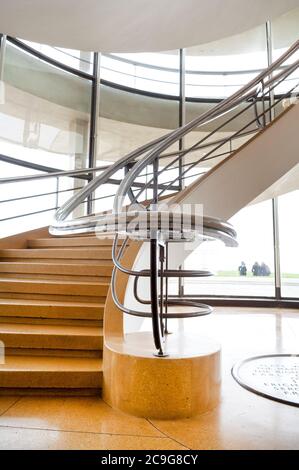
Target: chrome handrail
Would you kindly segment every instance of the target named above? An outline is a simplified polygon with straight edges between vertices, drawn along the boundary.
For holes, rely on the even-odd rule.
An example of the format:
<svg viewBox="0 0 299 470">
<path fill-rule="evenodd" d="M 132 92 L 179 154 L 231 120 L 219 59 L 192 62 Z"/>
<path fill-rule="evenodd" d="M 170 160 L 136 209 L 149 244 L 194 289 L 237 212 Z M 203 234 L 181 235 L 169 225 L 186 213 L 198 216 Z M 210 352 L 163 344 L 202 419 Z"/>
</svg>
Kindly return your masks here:
<svg viewBox="0 0 299 470">
<path fill-rule="evenodd" d="M 0 184 L 13 183 L 29 181 L 36 180 L 61 177 L 77 176 L 82 175 L 87 175 L 90 173 L 94 173 L 105 170 L 111 166 L 111 165 L 102 166 L 93 168 L 88 168 L 73 170 L 63 170 L 55 172 L 45 173 L 36 175 L 27 175 L 15 177 L 0 178 Z"/>
<path fill-rule="evenodd" d="M 172 131 L 157 139 L 146 144 L 125 156 L 112 165 L 100 175 L 93 180 L 67 202 L 56 212 L 55 219 L 52 229 L 57 233 L 61 230 L 61 233 L 66 233 L 69 225 L 70 233 L 78 227 L 80 219 L 77 219 L 72 228 L 65 220 L 80 203 L 97 189 L 101 184 L 105 184 L 110 177 L 129 163 L 134 161 L 135 165 L 127 174 L 123 180 L 118 190 L 114 201 L 113 208 L 115 212 L 121 211 L 126 196 L 133 181 L 138 177 L 145 167 L 161 156 L 161 153 L 176 142 L 183 138 L 189 132 L 196 128 L 214 120 L 234 109 L 240 104 L 253 97 L 256 97 L 260 90 L 259 84 L 263 83 L 263 88 L 264 92 L 273 84 L 296 69 L 299 65 L 299 60 L 283 69 L 277 76 L 273 76 L 273 72 L 277 69 L 299 49 L 299 39 L 279 58 L 269 67 L 243 87 L 228 98 L 224 100 L 211 109 L 191 121 L 184 126 Z M 140 160 L 135 163 L 136 159 L 146 153 L 146 155 Z M 97 216 L 92 216 L 88 218 L 93 220 Z M 84 217 L 84 223 L 86 223 L 86 217 Z"/>
<path fill-rule="evenodd" d="M 167 312 L 167 305 L 173 305 L 168 300 L 168 294 L 163 293 L 163 281 L 165 277 L 167 293 L 168 269 L 166 250 L 169 242 L 176 241 L 170 233 L 175 227 L 170 228 L 169 234 L 162 232 L 161 217 L 154 231 L 146 219 L 146 230 L 141 224 L 131 233 L 129 227 L 122 229 L 119 224 L 122 215 L 126 216 L 126 223 L 130 222 L 128 215 L 135 217 L 132 207 L 133 202 L 138 203 L 138 197 L 153 181 L 153 196 L 146 207 L 156 211 L 156 215 L 160 217 L 159 207 L 158 178 L 170 166 L 183 156 L 199 146 L 227 124 L 236 119 L 245 111 L 254 107 L 254 118 L 233 135 L 237 136 L 255 122 L 258 131 L 267 125 L 267 113 L 272 114 L 272 109 L 286 97 L 291 96 L 298 84 L 277 100 L 272 100 L 273 90 L 299 67 L 299 59 L 283 68 L 279 67 L 299 49 L 299 40 L 293 46 L 267 69 L 230 97 L 185 125 L 139 148 L 112 165 L 60 208 L 56 213 L 55 222 L 50 229 L 51 233 L 56 235 L 94 232 L 98 230 L 104 234 L 111 231 L 114 238 L 112 257 L 114 264 L 111 282 L 111 295 L 117 307 L 124 313 L 142 317 L 150 316 L 152 320 L 153 337 L 158 356 L 164 356 L 163 338 L 167 331 L 167 318 L 174 317 Z M 66 220 L 73 210 L 96 190 L 100 185 L 108 182 L 110 176 L 131 163 L 131 167 L 121 182 L 114 198 L 112 214 L 96 214 L 71 220 Z M 118 271 L 134 277 L 148 276 L 150 280 L 150 299 L 151 311 L 150 315 L 128 307 L 119 301 L 116 290 L 116 275 Z M 190 132 L 225 115 L 245 103 L 243 107 L 198 142 L 185 150 L 175 153 L 177 157 L 159 172 L 159 161 L 165 151 L 176 142 L 180 141 Z M 127 245 L 128 237 L 134 238 L 134 236 L 150 243 L 150 269 L 142 272 L 122 266 L 121 259 Z M 225 227 L 224 222 L 212 220 L 213 227 L 209 227 L 209 220 L 203 216 L 202 240 L 211 239 L 220 239 L 229 246 L 236 244 L 235 233 L 231 227 Z M 131 195 L 132 187 L 148 165 L 153 165 L 153 178 L 145 183 L 137 195 L 131 197 L 130 213 L 123 213 L 126 196 Z M 181 175 L 183 175 L 229 140 L 228 136 L 205 156 L 188 167 Z M 195 316 L 211 313 L 211 309 L 204 305 L 198 305 L 201 311 L 193 312 Z M 124 232 L 127 237 L 117 252 L 118 238 L 120 232 Z M 257 106 L 258 98 L 262 103 L 262 111 L 260 115 Z M 182 241 L 188 241 L 184 236 L 184 227 L 181 226 Z M 269 107 L 265 106 L 265 96 L 269 97 Z M 160 278 L 160 295 L 158 291 L 158 278 Z M 171 187 L 166 185 L 162 193 Z M 202 277 L 202 271 L 194 274 Z M 197 232 L 194 224 L 192 232 Z M 260 117 L 264 118 L 261 125 Z M 171 183 L 178 180 L 177 176 Z M 166 259 L 166 269 L 163 268 Z"/>
<path fill-rule="evenodd" d="M 299 60 L 294 64 L 281 72 L 276 76 L 272 78 L 272 73 L 275 69 L 282 59 L 280 57 L 272 66 L 267 69 L 267 73 L 262 73 L 239 91 L 238 91 L 229 98 L 220 103 L 213 108 L 184 126 L 172 133 L 164 140 L 151 152 L 134 166 L 134 167 L 122 182 L 116 195 L 113 208 L 115 212 L 120 212 L 125 197 L 132 183 L 147 165 L 151 164 L 154 160 L 159 159 L 161 153 L 175 142 L 181 139 L 192 130 L 223 115 L 237 106 L 245 100 L 255 95 L 256 91 L 256 86 L 265 78 L 270 76 L 270 79 L 263 85 L 267 90 L 275 81 L 279 81 L 285 74 L 289 73 L 289 69 L 293 72 L 299 65 Z M 291 47 L 292 53 L 287 52 L 285 60 L 295 51 Z M 299 49 L 299 41 L 297 41 L 295 50 Z M 249 92 L 254 88 L 253 92 Z"/>
</svg>

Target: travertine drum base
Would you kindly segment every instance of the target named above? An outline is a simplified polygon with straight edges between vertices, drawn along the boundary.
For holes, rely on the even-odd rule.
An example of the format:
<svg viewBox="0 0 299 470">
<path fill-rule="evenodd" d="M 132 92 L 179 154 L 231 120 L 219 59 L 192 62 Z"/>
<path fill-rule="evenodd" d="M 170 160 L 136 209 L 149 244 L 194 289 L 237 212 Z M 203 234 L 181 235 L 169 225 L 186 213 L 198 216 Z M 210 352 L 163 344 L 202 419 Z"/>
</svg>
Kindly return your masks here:
<svg viewBox="0 0 299 470">
<path fill-rule="evenodd" d="M 220 346 L 211 339 L 179 334 L 174 334 L 167 337 L 165 348 L 169 356 L 162 358 L 153 357 L 153 342 L 151 333 L 138 333 L 126 334 L 123 340 L 117 337 L 109 339 L 109 343 L 104 345 L 104 368 L 103 399 L 112 407 L 127 413 L 140 417 L 162 419 L 176 419 L 194 416 L 212 409 L 218 404 L 220 397 Z"/>
</svg>

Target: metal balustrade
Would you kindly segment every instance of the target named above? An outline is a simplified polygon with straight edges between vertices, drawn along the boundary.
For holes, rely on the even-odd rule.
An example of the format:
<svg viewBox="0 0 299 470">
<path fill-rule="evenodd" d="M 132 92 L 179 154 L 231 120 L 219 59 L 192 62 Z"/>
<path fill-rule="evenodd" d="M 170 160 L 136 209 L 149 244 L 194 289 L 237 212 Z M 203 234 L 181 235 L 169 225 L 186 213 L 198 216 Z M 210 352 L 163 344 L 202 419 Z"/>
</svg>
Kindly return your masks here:
<svg viewBox="0 0 299 470">
<path fill-rule="evenodd" d="M 210 272 L 169 270 L 167 256 L 168 244 L 177 241 L 179 235 L 183 241 L 188 241 L 182 222 L 178 233 L 172 228 L 166 233 L 160 222 L 153 226 L 138 227 L 132 232 L 127 224 L 145 212 L 155 212 L 160 221 L 159 203 L 162 197 L 168 197 L 180 191 L 183 185 L 206 172 L 206 166 L 228 157 L 242 145 L 245 140 L 265 129 L 272 121 L 274 114 L 279 114 L 283 109 L 284 101 L 297 96 L 299 81 L 294 75 L 298 68 L 299 60 L 295 58 L 299 48 L 299 40 L 292 47 L 268 68 L 231 96 L 183 126 L 131 152 L 109 166 L 64 172 L 51 168 L 43 169 L 31 166 L 35 170 L 48 172 L 46 174 L 0 179 L 2 185 L 48 178 L 80 178 L 88 183 L 83 188 L 57 189 L 57 195 L 69 190 L 77 192 L 56 211 L 55 220 L 50 228 L 52 235 L 72 235 L 91 232 L 112 233 L 115 238 L 113 249 L 113 258 L 115 267 L 112 278 L 112 291 L 114 300 L 123 312 L 147 318 L 147 312 L 128 309 L 118 301 L 115 286 L 116 272 L 119 270 L 135 278 L 135 296 L 141 305 L 151 305 L 150 315 L 152 319 L 154 341 L 158 356 L 163 356 L 163 338 L 167 331 L 167 319 L 185 315 L 169 312 L 168 306 L 182 305 L 181 299 L 173 299 L 168 294 L 168 279 L 174 277 L 190 277 L 210 275 Z M 148 269 L 137 272 L 124 268 L 121 262 L 129 238 L 150 242 L 151 264 Z M 203 228 L 200 234 L 195 224 L 191 225 L 190 241 L 199 234 L 202 240 L 219 239 L 232 246 L 236 243 L 236 233 L 228 224 L 221 221 L 202 218 Z M 71 218 L 71 214 L 82 205 L 104 198 L 113 200 L 110 206 L 111 212 L 87 214 L 81 217 Z M 213 131 L 199 137 L 194 144 L 173 151 L 173 146 L 192 133 L 195 137 L 207 123 L 213 126 Z M 142 299 L 138 292 L 138 281 L 139 277 L 149 277 L 151 286 L 151 299 Z M 195 308 L 191 315 L 201 315 L 210 313 L 210 307 L 189 300 L 189 305 Z M 117 188 L 114 193 L 97 197 L 96 190 L 112 184 Z M 236 130 L 220 140 L 217 135 L 220 132 L 227 132 L 227 126 L 233 122 Z M 112 224 L 112 218 L 118 222 L 124 212 L 130 217 L 125 226 Z M 121 247 L 117 250 L 119 233 L 125 233 L 126 237 Z M 123 177 L 119 178 L 116 173 L 123 170 Z M 9 198 L 5 198 L 0 204 L 9 202 Z M 12 161 L 9 163 L 19 165 L 21 162 Z M 25 197 L 37 198 L 42 194 Z M 171 175 L 170 171 L 176 171 L 176 176 Z M 281 83 L 285 90 L 281 93 Z M 2 156 L 4 160 L 10 157 Z M 132 216 L 132 206 L 135 212 Z"/>
</svg>

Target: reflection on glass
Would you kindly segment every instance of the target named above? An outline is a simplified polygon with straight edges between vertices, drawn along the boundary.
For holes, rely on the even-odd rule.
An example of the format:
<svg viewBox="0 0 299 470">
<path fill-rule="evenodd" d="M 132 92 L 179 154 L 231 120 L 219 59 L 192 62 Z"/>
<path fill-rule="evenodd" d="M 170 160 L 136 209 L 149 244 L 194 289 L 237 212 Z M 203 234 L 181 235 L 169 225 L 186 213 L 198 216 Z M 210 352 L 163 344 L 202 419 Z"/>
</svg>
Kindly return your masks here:
<svg viewBox="0 0 299 470">
<path fill-rule="evenodd" d="M 93 66 L 93 52 L 88 52 L 63 48 L 50 46 L 43 44 L 22 40 L 22 42 L 46 56 L 51 58 L 55 60 L 60 63 L 68 66 L 91 74 Z"/>
<path fill-rule="evenodd" d="M 8 42 L 6 49 L 4 68 L 4 85 L 3 101 L 0 107 L 0 154 L 43 166 L 65 170 L 87 167 L 91 100 L 91 82 L 59 69 L 48 64 L 25 52 Z M 3 230 L 9 230 L 11 234 L 18 231 L 22 222 L 22 230 L 32 227 L 38 222 L 41 226 L 46 219 L 49 223 L 51 213 L 48 209 L 55 209 L 57 202 L 53 193 L 47 196 L 25 199 L 14 204 L 1 204 L 1 218 L 4 219 L 14 214 L 37 212 L 46 207 L 47 212 L 24 218 L 8 221 L 2 226 Z M 25 196 L 28 188 L 34 194 L 55 192 L 56 184 L 56 179 L 47 179 L 41 181 L 29 183 L 7 185 L 1 188 L 1 200 Z M 6 164 L 2 164 L 1 169 L 1 177 L 34 174 L 33 170 Z M 69 180 L 70 189 L 76 190 L 77 182 L 74 178 Z M 72 192 L 68 192 L 68 197 L 72 197 Z"/>
<path fill-rule="evenodd" d="M 132 93 L 123 89 L 118 89 L 102 82 L 100 92 L 100 114 L 98 134 L 99 140 L 97 159 L 97 165 L 102 165 L 108 162 L 114 162 L 145 144 L 177 128 L 179 124 L 179 104 L 178 99 L 160 98 L 137 93 Z M 96 210 L 110 209 L 113 200 L 112 196 L 107 200 L 99 199 L 104 195 L 114 195 L 117 189 L 116 185 L 107 185 L 96 192 Z M 179 84 L 179 53 L 177 51 L 170 54 L 172 65 L 175 71 L 175 82 Z M 153 170 L 152 165 L 149 165 L 135 183 L 150 182 Z M 152 197 L 153 193 L 150 187 L 139 195 L 139 202 Z M 143 54 L 144 58 L 149 64 L 155 55 Z M 126 56 L 135 57 L 135 61 L 140 60 L 140 54 L 131 54 Z M 166 185 L 170 175 L 165 172 L 163 179 Z M 169 162 L 165 160 L 160 160 L 160 169 Z M 168 54 L 160 54 L 166 62 L 169 58 Z M 172 170 L 171 177 L 178 173 L 178 168 Z M 137 187 L 132 187 L 135 196 L 139 191 Z M 167 95 L 171 95 L 171 87 L 165 91 Z M 168 150 L 170 151 L 177 150 L 177 144 Z M 127 70 L 131 64 L 123 63 Z M 105 67 L 104 58 L 101 62 L 101 67 Z M 120 180 L 124 177 L 124 171 L 119 176 Z"/>
<path fill-rule="evenodd" d="M 85 166 L 88 153 L 88 133 L 90 117 L 91 83 L 47 64 L 24 52 L 18 48 L 8 43 L 6 50 L 4 73 L 5 94 L 4 101 L 0 109 L 0 149 L 1 153 L 28 161 L 63 169 L 71 169 Z"/>
<path fill-rule="evenodd" d="M 275 60 L 278 58 L 290 47 L 298 40 L 299 20 L 299 8 L 297 8 L 272 21 L 273 51 L 273 59 Z M 297 94 L 299 90 L 298 88 L 299 78 L 299 71 L 298 69 L 288 77 L 285 82 L 278 87 L 275 93 L 280 94 L 284 93 L 294 87 L 293 93 Z M 299 50 L 286 62 L 286 65 L 293 63 L 299 59 Z"/>
<path fill-rule="evenodd" d="M 103 54 L 101 60 L 101 79 L 117 83 L 129 87 L 151 92 L 168 95 L 179 96 L 179 64 L 177 51 L 169 51 L 164 53 L 147 53 L 113 54 Z"/>
</svg>

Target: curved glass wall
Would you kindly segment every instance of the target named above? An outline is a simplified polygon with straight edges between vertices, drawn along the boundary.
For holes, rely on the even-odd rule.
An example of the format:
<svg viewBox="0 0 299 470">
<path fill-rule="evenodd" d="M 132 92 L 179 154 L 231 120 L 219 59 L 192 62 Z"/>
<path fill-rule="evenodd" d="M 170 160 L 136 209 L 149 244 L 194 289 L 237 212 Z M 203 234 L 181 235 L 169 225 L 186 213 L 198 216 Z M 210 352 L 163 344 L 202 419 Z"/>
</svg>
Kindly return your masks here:
<svg viewBox="0 0 299 470">
<path fill-rule="evenodd" d="M 101 79 L 139 90 L 167 95 L 175 96 L 179 96 L 179 74 L 178 51 L 170 51 L 166 53 L 114 54 L 103 54 L 101 62 Z"/>
<path fill-rule="evenodd" d="M 117 54 L 98 54 L 54 47 L 8 38 L 3 56 L 4 64 L 2 74 L 0 66 L 0 164 L 2 177 L 31 174 L 46 171 L 39 167 L 67 170 L 110 164 L 139 146 L 176 128 L 211 108 L 215 103 L 232 94 L 254 77 L 298 38 L 299 9 L 272 22 L 273 47 L 269 51 L 269 27 L 263 25 L 234 37 L 186 49 L 161 53 Z M 287 226 L 296 234 L 296 223 L 289 218 L 289 208 L 297 204 L 297 191 L 278 198 L 281 274 L 281 288 L 275 284 L 275 258 L 273 237 L 274 213 L 271 200 L 242 209 L 232 220 L 239 234 L 240 247 L 236 250 L 225 249 L 213 244 L 200 247 L 186 263 L 186 267 L 213 267 L 216 274 L 215 278 L 196 283 L 185 282 L 185 295 L 196 295 L 264 297 L 272 298 L 280 293 L 285 298 L 299 298 L 297 268 L 289 263 L 296 248 L 294 239 L 289 237 Z M 34 183 L 30 189 L 41 195 L 34 202 L 34 212 L 42 212 L 33 216 L 16 219 L 14 230 L 19 231 L 20 222 L 23 230 L 48 223 L 50 214 L 79 187 L 87 183 L 85 179 L 66 178 L 59 183 L 63 193 L 56 194 L 57 181 L 53 179 Z M 207 161 L 195 168 L 189 183 L 251 137 L 253 128 L 245 135 L 232 139 L 235 129 L 229 126 L 214 134 L 215 139 L 227 139 L 216 158 Z M 21 216 L 28 208 L 28 200 L 21 201 L 21 195 L 26 197 L 28 189 L 24 183 L 11 186 L 5 195 L 1 194 L 1 201 L 14 197 L 19 202 L 2 204 L 2 219 L 9 215 Z M 94 211 L 109 209 L 116 186 L 105 187 L 105 194 L 98 190 L 95 195 Z M 205 137 L 211 129 L 207 126 L 191 133 L 179 144 L 181 149 L 189 146 Z M 270 270 L 267 276 L 254 276 L 252 270 L 256 260 L 260 266 L 263 262 Z M 29 167 L 13 164 L 1 159 L 1 155 L 29 163 Z M 183 164 L 203 156 L 208 149 L 194 151 Z M 252 228 L 257 221 L 264 237 L 261 242 Z M 165 175 L 165 183 L 179 174 L 179 167 Z M 247 276 L 240 276 L 239 268 L 243 260 L 247 270 Z M 139 182 L 148 180 L 152 171 L 149 166 Z M 111 199 L 104 199 L 111 191 Z M 124 178 L 121 171 L 118 178 Z M 151 197 L 150 189 L 146 196 Z"/>
<path fill-rule="evenodd" d="M 58 62 L 68 66 L 72 68 L 92 74 L 93 70 L 93 53 L 91 52 L 81 51 L 50 46 L 24 40 L 22 42 L 37 51 L 48 57 Z"/>
<path fill-rule="evenodd" d="M 85 167 L 87 163 L 91 100 L 91 81 L 64 71 L 44 61 L 40 60 L 14 44 L 8 42 L 6 46 L 3 76 L 4 88 L 3 101 L 0 110 L 0 146 L 1 152 L 13 157 L 62 169 L 71 169 L 77 167 L 77 162 L 79 158 L 81 167 Z"/>
</svg>

